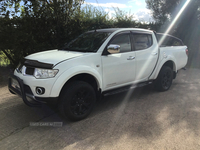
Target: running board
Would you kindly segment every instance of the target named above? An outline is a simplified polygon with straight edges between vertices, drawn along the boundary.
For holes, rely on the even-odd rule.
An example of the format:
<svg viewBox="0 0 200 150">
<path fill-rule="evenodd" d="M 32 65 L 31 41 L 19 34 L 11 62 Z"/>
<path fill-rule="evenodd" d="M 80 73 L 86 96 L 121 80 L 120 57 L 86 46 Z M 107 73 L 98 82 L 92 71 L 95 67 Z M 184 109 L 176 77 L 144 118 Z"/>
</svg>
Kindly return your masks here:
<svg viewBox="0 0 200 150">
<path fill-rule="evenodd" d="M 129 86 L 127 86 L 119 88 L 112 90 L 106 91 L 102 93 L 104 96 L 114 95 L 115 94 L 120 93 L 134 89 L 138 87 L 142 87 L 153 83 L 153 81 L 147 81 L 149 82 L 144 82 L 137 84 Z"/>
</svg>

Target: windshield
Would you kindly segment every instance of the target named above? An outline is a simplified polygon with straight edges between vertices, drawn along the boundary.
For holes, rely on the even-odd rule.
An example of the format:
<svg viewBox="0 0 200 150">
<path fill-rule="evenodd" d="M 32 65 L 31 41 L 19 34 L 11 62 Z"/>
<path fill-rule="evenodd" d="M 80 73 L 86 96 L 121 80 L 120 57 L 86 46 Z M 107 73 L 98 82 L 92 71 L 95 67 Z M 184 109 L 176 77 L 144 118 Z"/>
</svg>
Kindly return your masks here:
<svg viewBox="0 0 200 150">
<path fill-rule="evenodd" d="M 107 38 L 111 33 L 107 32 L 88 32 L 86 33 L 85 33 L 81 35 L 77 38 L 64 46 L 62 49 L 63 50 L 73 51 L 86 52 L 97 52 L 97 51 L 102 44 Z"/>
</svg>

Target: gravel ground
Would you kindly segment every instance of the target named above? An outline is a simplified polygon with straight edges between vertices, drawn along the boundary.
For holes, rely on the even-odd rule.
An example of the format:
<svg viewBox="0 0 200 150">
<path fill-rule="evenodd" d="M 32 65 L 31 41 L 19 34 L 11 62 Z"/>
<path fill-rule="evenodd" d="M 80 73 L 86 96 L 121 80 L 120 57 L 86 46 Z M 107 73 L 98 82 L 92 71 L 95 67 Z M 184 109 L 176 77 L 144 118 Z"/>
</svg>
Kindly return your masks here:
<svg viewBox="0 0 200 150">
<path fill-rule="evenodd" d="M 4 67 L 0 66 L 0 88 L 7 85 L 7 80 L 9 75 L 12 71 L 13 70 L 8 67 Z"/>
<path fill-rule="evenodd" d="M 48 107 L 38 108 L 31 108 L 25 105 L 20 98 L 9 93 L 6 86 L 1 85 L 0 90 L 0 144 L 0 149 L 49 149 L 64 149 L 68 150 L 73 149 L 98 150 L 133 149 L 133 150 L 140 149 L 158 149 L 199 150 L 200 148 L 200 69 L 189 69 L 185 71 L 181 70 L 178 75 L 169 91 L 165 92 L 156 92 L 150 85 L 142 88 L 138 88 L 131 92 L 118 94 L 104 98 L 102 101 L 98 102 L 92 114 L 87 119 L 77 122 L 70 122 L 63 119 L 57 112 L 57 111 Z M 63 127 L 46 127 L 42 126 L 38 127 L 30 126 L 30 122 L 63 122 Z"/>
</svg>

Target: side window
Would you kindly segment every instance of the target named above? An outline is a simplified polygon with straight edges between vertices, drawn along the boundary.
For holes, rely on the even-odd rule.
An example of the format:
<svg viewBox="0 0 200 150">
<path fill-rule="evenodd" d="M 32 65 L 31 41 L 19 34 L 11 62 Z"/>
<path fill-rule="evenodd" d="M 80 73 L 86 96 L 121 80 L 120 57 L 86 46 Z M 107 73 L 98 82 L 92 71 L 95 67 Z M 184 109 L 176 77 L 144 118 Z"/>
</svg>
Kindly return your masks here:
<svg viewBox="0 0 200 150">
<path fill-rule="evenodd" d="M 152 46 L 153 42 L 152 37 L 150 34 L 136 34 L 132 35 L 134 36 L 134 42 L 135 50 L 143 50 L 148 48 Z"/>
<path fill-rule="evenodd" d="M 169 46 L 183 46 L 183 42 L 182 41 L 178 39 L 167 35 L 161 34 L 157 34 L 158 42 L 162 41 L 160 40 L 162 39 L 163 40 L 162 43 L 160 43 L 161 48 L 162 47 Z"/>
<path fill-rule="evenodd" d="M 118 45 L 120 46 L 120 53 L 126 52 L 130 52 L 131 50 L 131 49 L 130 34 L 122 34 L 118 35 L 115 37 L 114 38 L 109 44 Z"/>
<path fill-rule="evenodd" d="M 162 36 L 164 35 L 160 36 L 160 40 L 158 41 L 163 40 L 160 42 L 163 42 L 159 44 L 161 44 L 161 47 L 172 46 L 172 41 L 173 43 L 172 39 L 173 40 L 172 38 L 168 36 Z"/>
<path fill-rule="evenodd" d="M 172 42 L 172 46 L 182 46 L 182 45 L 181 41 L 178 40 L 174 38 Z"/>
<path fill-rule="evenodd" d="M 167 46 L 171 46 L 172 40 L 170 37 L 166 37 L 164 40 L 163 45 Z"/>
</svg>

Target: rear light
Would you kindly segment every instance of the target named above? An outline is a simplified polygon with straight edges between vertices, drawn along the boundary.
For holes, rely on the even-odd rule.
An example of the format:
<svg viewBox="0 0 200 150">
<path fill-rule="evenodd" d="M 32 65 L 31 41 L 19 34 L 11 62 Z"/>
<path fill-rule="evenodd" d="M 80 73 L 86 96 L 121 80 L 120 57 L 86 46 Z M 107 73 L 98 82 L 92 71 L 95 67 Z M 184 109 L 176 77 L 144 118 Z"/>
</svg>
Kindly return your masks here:
<svg viewBox="0 0 200 150">
<path fill-rule="evenodd" d="M 188 57 L 189 54 L 188 49 L 185 50 L 185 51 Z"/>
</svg>

